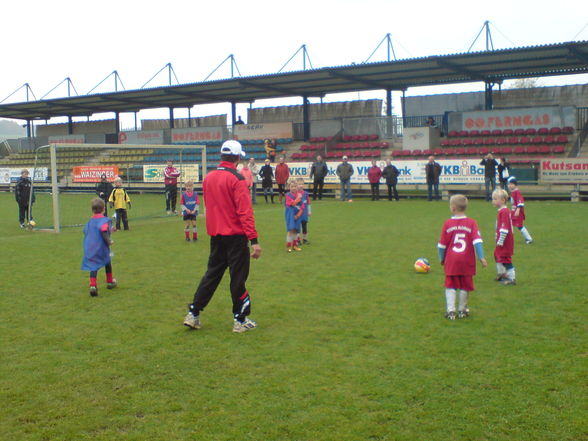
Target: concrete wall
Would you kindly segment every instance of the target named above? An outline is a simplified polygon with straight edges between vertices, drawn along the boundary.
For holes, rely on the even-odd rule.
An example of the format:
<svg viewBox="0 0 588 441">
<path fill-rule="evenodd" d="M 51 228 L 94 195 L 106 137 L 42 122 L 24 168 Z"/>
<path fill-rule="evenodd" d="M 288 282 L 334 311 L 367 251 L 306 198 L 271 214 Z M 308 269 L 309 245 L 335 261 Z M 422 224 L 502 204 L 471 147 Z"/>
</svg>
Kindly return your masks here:
<svg viewBox="0 0 588 441">
<path fill-rule="evenodd" d="M 382 116 L 382 107 L 383 101 L 375 99 L 373 100 L 366 100 L 345 102 L 309 104 L 309 117 L 311 121 L 315 121 L 342 118 Z M 248 109 L 248 123 L 290 122 L 299 123 L 303 122 L 303 105 L 296 105 L 294 106 L 285 106 Z"/>
<path fill-rule="evenodd" d="M 588 85 L 579 85 L 514 89 L 504 89 L 499 92 L 495 86 L 493 97 L 494 110 L 513 108 L 545 106 L 565 106 L 588 107 Z M 405 102 L 406 116 L 439 115 L 447 111 L 454 112 L 464 112 L 484 110 L 484 92 L 468 92 L 470 93 L 447 94 L 407 97 Z"/>
<path fill-rule="evenodd" d="M 112 119 L 113 120 L 106 120 L 82 122 L 74 122 L 72 126 L 73 128 L 73 134 L 97 134 L 116 133 L 116 120 Z M 40 125 L 35 127 L 37 137 L 53 136 L 64 135 L 68 135 L 68 123 Z"/>
<path fill-rule="evenodd" d="M 216 115 L 203 117 L 181 118 L 174 118 L 174 127 L 177 128 L 202 127 L 210 127 L 227 126 L 227 114 L 223 114 L 221 115 Z M 169 119 L 159 119 L 141 120 L 141 126 L 142 130 L 153 130 L 170 128 Z"/>
</svg>

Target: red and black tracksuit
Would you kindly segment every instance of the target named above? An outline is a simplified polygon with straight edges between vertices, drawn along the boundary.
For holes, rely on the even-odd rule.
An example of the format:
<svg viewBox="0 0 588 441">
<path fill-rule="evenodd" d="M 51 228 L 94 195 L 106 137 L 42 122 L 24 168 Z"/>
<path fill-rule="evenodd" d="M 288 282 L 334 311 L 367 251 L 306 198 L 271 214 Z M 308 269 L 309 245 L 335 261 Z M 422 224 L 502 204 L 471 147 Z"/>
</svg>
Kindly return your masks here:
<svg viewBox="0 0 588 441">
<path fill-rule="evenodd" d="M 166 200 L 166 210 L 176 212 L 177 194 L 177 179 L 180 175 L 180 172 L 174 167 L 167 166 L 164 170 L 164 180 Z"/>
<path fill-rule="evenodd" d="M 250 194 L 246 181 L 236 170 L 235 164 L 222 161 L 218 168 L 207 175 L 203 183 L 203 195 L 206 208 L 206 222 L 207 232 L 211 237 L 210 253 L 207 270 L 202 278 L 194 296 L 193 302 L 189 306 L 190 311 L 196 316 L 205 308 L 211 299 L 227 268 L 230 273 L 230 289 L 232 298 L 234 318 L 242 322 L 250 313 L 250 297 L 245 285 L 249 273 L 250 259 L 248 241 L 255 245 L 258 241 Z"/>
</svg>

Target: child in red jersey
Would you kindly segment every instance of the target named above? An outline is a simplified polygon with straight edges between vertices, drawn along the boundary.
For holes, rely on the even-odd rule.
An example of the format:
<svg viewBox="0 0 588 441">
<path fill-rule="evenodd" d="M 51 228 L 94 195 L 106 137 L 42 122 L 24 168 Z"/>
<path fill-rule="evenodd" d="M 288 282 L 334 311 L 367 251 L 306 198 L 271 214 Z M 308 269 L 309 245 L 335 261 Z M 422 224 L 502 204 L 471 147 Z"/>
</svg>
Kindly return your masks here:
<svg viewBox="0 0 588 441">
<path fill-rule="evenodd" d="M 183 217 L 185 224 L 184 232 L 186 241 L 190 243 L 190 226 L 192 230 L 192 241 L 197 242 L 197 232 L 196 219 L 198 214 L 199 204 L 200 203 L 198 195 L 194 190 L 194 184 L 191 180 L 185 183 L 186 191 L 182 193 L 180 201 Z"/>
<path fill-rule="evenodd" d="M 497 274 L 496 281 L 500 282 L 504 285 L 515 285 L 515 270 L 511 260 L 514 253 L 514 241 L 511 214 L 507 206 L 506 207 L 508 196 L 506 190 L 498 189 L 492 193 L 492 203 L 498 210 L 496 225 L 496 245 L 494 255 L 497 267 Z"/>
<path fill-rule="evenodd" d="M 483 250 L 481 236 L 476 221 L 465 216 L 468 200 L 464 195 L 457 194 L 450 197 L 450 210 L 453 216 L 444 223 L 438 245 L 438 250 L 441 263 L 444 267 L 445 274 L 446 318 L 454 321 L 456 317 L 465 318 L 469 316 L 468 301 L 469 292 L 474 290 L 473 277 L 476 273 L 476 254 L 483 267 L 487 266 Z M 457 293 L 459 293 L 459 304 L 457 314 L 455 305 Z"/>
<path fill-rule="evenodd" d="M 512 219 L 512 224 L 520 230 L 525 240 L 526 244 L 531 244 L 534 242 L 532 237 L 526 227 L 524 227 L 525 214 L 524 203 L 524 199 L 520 191 L 517 186 L 517 181 L 516 177 L 512 176 L 507 179 L 509 189 L 511 193 L 510 203 L 511 201 Z"/>
<path fill-rule="evenodd" d="M 289 184 L 290 191 L 285 196 L 285 216 L 287 235 L 287 250 L 289 253 L 293 251 L 301 251 L 301 247 L 298 247 L 297 239 L 297 235 L 300 231 L 301 227 L 301 218 L 304 212 L 304 206 L 302 203 L 302 195 L 298 190 L 298 186 L 295 180 L 293 178 Z"/>
</svg>

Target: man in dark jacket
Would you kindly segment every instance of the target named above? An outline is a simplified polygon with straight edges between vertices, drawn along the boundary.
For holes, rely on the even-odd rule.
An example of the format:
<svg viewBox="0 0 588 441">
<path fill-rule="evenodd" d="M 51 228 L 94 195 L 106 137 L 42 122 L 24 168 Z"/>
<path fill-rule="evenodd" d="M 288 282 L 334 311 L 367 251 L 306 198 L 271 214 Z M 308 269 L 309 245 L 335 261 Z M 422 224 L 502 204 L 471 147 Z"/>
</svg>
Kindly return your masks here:
<svg viewBox="0 0 588 441">
<path fill-rule="evenodd" d="M 440 201 L 439 186 L 439 178 L 442 170 L 440 164 L 436 162 L 434 156 L 429 156 L 428 161 L 425 167 L 426 179 L 428 191 L 428 199 L 430 202 L 433 198 L 433 188 L 435 193 L 435 199 Z"/>
<path fill-rule="evenodd" d="M 398 180 L 399 171 L 395 166 L 391 164 L 391 160 L 388 159 L 386 162 L 386 167 L 384 167 L 382 175 L 386 181 L 386 183 L 388 190 L 388 200 L 392 201 L 392 195 L 394 195 L 395 200 L 399 202 L 399 198 L 396 187 Z"/>
<path fill-rule="evenodd" d="M 318 199 L 321 201 L 324 184 L 324 180 L 327 175 L 329 171 L 327 166 L 325 162 L 323 162 L 323 158 L 319 155 L 316 159 L 316 162 L 312 165 L 310 173 L 310 178 L 313 179 L 313 200 L 317 200 L 317 188 L 318 190 Z"/>
<path fill-rule="evenodd" d="M 492 193 L 496 187 L 496 167 L 499 165 L 490 152 L 479 164 L 485 167 L 485 181 L 486 201 L 492 201 Z"/>
<path fill-rule="evenodd" d="M 230 273 L 230 288 L 233 306 L 232 310 L 234 319 L 233 332 L 242 333 L 255 328 L 257 324 L 248 318 L 251 306 L 250 296 L 245 284 L 249 275 L 250 257 L 256 259 L 260 257 L 262 251 L 258 239 L 249 188 L 243 176 L 237 172 L 236 166 L 244 154 L 240 142 L 232 140 L 223 143 L 221 150 L 221 161 L 217 169 L 207 174 L 203 182 L 203 193 L 206 209 L 206 223 L 207 233 L 211 236 L 210 253 L 207 270 L 200 282 L 183 324 L 191 329 L 200 329 L 201 325 L 199 314 L 209 303 L 227 268 Z M 251 242 L 251 255 L 247 243 Z"/>
<path fill-rule="evenodd" d="M 270 195 L 272 204 L 274 203 L 273 182 L 274 173 L 269 159 L 266 159 L 264 166 L 262 166 L 259 172 L 259 176 L 261 177 L 262 181 L 262 186 L 264 197 L 267 204 L 268 202 L 268 192 Z"/>
<path fill-rule="evenodd" d="M 33 220 L 32 209 L 32 205 L 35 201 L 35 195 L 32 187 L 32 183 L 29 177 L 29 172 L 26 168 L 21 171 L 21 176 L 17 182 L 15 188 L 15 195 L 16 201 L 19 207 L 19 221 L 21 228 L 25 228 L 25 221 L 29 221 Z"/>
<path fill-rule="evenodd" d="M 348 157 L 343 155 L 343 163 L 339 164 L 336 170 L 336 173 L 340 180 L 341 184 L 341 200 L 344 201 L 352 202 L 352 198 L 351 183 L 350 184 L 351 177 L 354 173 L 354 169 L 352 165 L 348 163 Z"/>
<path fill-rule="evenodd" d="M 106 174 L 101 174 L 101 181 L 96 186 L 95 191 L 99 198 L 105 202 L 104 215 L 108 216 L 107 210 L 109 197 L 113 189 L 113 185 L 109 182 L 108 182 Z"/>
</svg>

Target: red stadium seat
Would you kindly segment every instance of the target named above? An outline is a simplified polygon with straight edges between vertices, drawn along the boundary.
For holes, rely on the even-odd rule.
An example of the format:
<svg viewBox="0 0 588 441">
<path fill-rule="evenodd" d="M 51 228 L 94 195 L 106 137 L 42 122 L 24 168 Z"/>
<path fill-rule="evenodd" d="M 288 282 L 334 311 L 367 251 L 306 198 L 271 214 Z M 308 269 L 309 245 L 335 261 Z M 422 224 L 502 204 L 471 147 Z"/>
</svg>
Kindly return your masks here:
<svg viewBox="0 0 588 441">
<path fill-rule="evenodd" d="M 525 134 L 525 129 L 519 128 L 514 130 L 514 135 L 519 136 L 521 136 Z"/>
<path fill-rule="evenodd" d="M 519 138 L 515 136 L 508 138 L 508 144 L 519 144 Z"/>
<path fill-rule="evenodd" d="M 485 155 L 489 153 L 489 149 L 486 147 L 481 147 L 480 149 L 479 147 L 478 154 L 483 155 Z"/>
<path fill-rule="evenodd" d="M 401 156 L 402 154 L 402 150 L 400 150 L 396 149 L 398 150 L 393 150 L 391 154 L 393 156 Z"/>
<path fill-rule="evenodd" d="M 523 144 L 529 144 L 531 143 L 531 139 L 530 138 L 526 136 L 522 136 L 520 139 L 520 143 Z"/>
<path fill-rule="evenodd" d="M 482 145 L 483 145 L 483 139 L 481 138 L 475 138 L 472 140 L 472 144 L 477 146 Z"/>
<path fill-rule="evenodd" d="M 527 153 L 530 154 L 534 154 L 538 153 L 539 149 L 538 147 L 534 145 L 531 145 L 527 147 Z"/>
<path fill-rule="evenodd" d="M 481 133 L 477 130 L 470 130 L 469 135 L 470 137 L 479 136 L 480 134 Z"/>
<path fill-rule="evenodd" d="M 491 134 L 493 135 L 491 136 L 501 136 L 503 134 L 501 129 L 496 129 L 492 130 Z"/>
<path fill-rule="evenodd" d="M 464 155 L 466 153 L 466 149 L 460 147 L 455 149 L 455 154 L 458 155 Z"/>
<path fill-rule="evenodd" d="M 461 145 L 465 146 L 469 146 L 473 145 L 473 139 L 469 138 L 465 139 L 463 139 Z"/>
<path fill-rule="evenodd" d="M 568 143 L 568 137 L 565 135 L 558 135 L 555 140 L 556 143 L 564 143 L 562 144 Z"/>
<path fill-rule="evenodd" d="M 504 135 L 502 136 L 512 136 L 514 133 L 512 129 L 504 129 L 502 134 Z"/>
<path fill-rule="evenodd" d="M 570 126 L 566 126 L 562 128 L 562 133 L 567 134 L 573 134 L 574 132 L 574 128 Z"/>
<path fill-rule="evenodd" d="M 478 153 L 478 149 L 475 147 L 468 147 L 466 150 L 466 154 L 469 155 L 477 155 Z"/>
<path fill-rule="evenodd" d="M 549 134 L 549 129 L 547 128 L 540 128 L 537 130 L 537 134 L 540 135 L 544 136 Z"/>
<path fill-rule="evenodd" d="M 562 130 L 560 127 L 552 127 L 549 131 L 550 134 L 553 135 L 557 135 L 561 134 Z"/>
<path fill-rule="evenodd" d="M 455 147 L 459 146 L 461 145 L 463 141 L 469 141 L 469 139 L 452 139 L 449 144 L 450 146 Z"/>
<path fill-rule="evenodd" d="M 379 135 L 377 134 L 373 134 L 369 135 L 369 140 L 374 141 L 378 140 L 379 139 Z"/>
<path fill-rule="evenodd" d="M 513 152 L 513 148 L 509 146 L 504 146 L 500 148 L 500 153 L 503 154 L 511 154 Z"/>
<path fill-rule="evenodd" d="M 454 130 L 450 131 L 449 130 L 448 137 L 456 137 L 458 136 L 458 132 Z"/>
<path fill-rule="evenodd" d="M 514 153 L 517 154 L 524 154 L 526 151 L 526 147 L 524 146 L 518 146 L 514 148 Z"/>
<path fill-rule="evenodd" d="M 449 147 L 451 148 L 446 148 L 445 150 L 445 154 L 448 155 L 454 155 L 456 150 L 455 148 Z"/>
<path fill-rule="evenodd" d="M 489 136 L 491 135 L 491 131 L 489 130 L 482 130 L 480 133 L 481 136 L 486 137 L 484 136 Z"/>
<path fill-rule="evenodd" d="M 550 136 L 546 136 L 543 141 L 547 144 L 551 144 L 555 142 L 555 138 L 553 136 L 549 135 Z"/>
<path fill-rule="evenodd" d="M 440 145 L 443 146 L 449 146 L 450 144 L 450 140 L 446 139 L 442 139 L 444 140 L 441 140 Z"/>
<path fill-rule="evenodd" d="M 318 142 L 318 138 L 314 137 L 310 137 L 309 140 L 309 142 L 313 143 Z"/>
<path fill-rule="evenodd" d="M 433 154 L 433 150 L 429 149 L 425 149 L 427 150 L 423 150 L 423 155 L 425 156 L 429 156 Z"/>
<path fill-rule="evenodd" d="M 411 156 L 418 156 L 422 155 L 422 150 L 420 149 L 414 149 L 411 154 L 413 155 Z"/>
<path fill-rule="evenodd" d="M 537 134 L 537 130 L 534 128 L 529 128 L 525 130 L 525 135 L 530 136 L 536 135 Z"/>
<path fill-rule="evenodd" d="M 342 138 L 342 139 L 344 142 L 348 142 L 352 140 L 350 135 L 344 135 Z"/>
<path fill-rule="evenodd" d="M 560 154 L 565 152 L 565 147 L 561 145 L 556 145 L 558 146 L 554 146 L 552 150 L 553 153 Z"/>
<path fill-rule="evenodd" d="M 543 139 L 541 136 L 535 136 L 531 138 L 531 142 L 534 144 L 538 144 L 542 143 Z"/>
<path fill-rule="evenodd" d="M 444 155 L 445 153 L 445 151 L 444 150 L 440 148 L 435 148 L 437 149 L 433 149 L 433 154 L 437 156 Z"/>
<path fill-rule="evenodd" d="M 507 143 L 507 142 L 506 138 L 502 137 L 496 139 L 496 144 L 499 145 L 503 145 Z"/>
<path fill-rule="evenodd" d="M 458 136 L 461 137 L 467 137 L 468 135 L 468 131 L 464 130 L 460 131 L 459 130 Z"/>
<path fill-rule="evenodd" d="M 547 145 L 541 145 L 538 150 L 539 153 L 542 154 L 549 154 L 550 152 L 550 147 Z"/>
<path fill-rule="evenodd" d="M 496 143 L 495 139 L 493 137 L 489 137 L 485 139 L 484 140 L 484 145 L 495 145 Z"/>
</svg>

